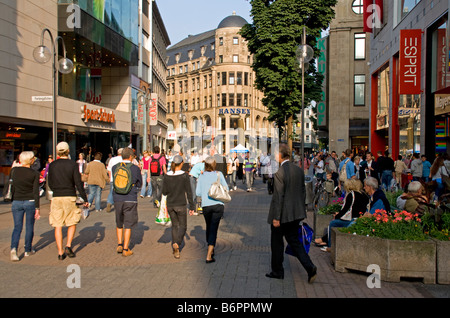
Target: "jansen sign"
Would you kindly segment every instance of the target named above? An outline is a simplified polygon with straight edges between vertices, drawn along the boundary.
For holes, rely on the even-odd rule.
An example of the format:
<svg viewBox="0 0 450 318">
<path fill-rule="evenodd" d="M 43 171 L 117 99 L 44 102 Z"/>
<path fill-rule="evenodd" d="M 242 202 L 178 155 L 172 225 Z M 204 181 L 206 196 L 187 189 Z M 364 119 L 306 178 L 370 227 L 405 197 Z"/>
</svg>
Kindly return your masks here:
<svg viewBox="0 0 450 318">
<path fill-rule="evenodd" d="M 422 30 L 418 29 L 414 30 L 400 30 L 400 52 L 399 61 L 400 65 L 399 70 L 399 94 L 411 94 L 415 95 L 421 93 L 421 60 L 422 38 Z"/>
</svg>

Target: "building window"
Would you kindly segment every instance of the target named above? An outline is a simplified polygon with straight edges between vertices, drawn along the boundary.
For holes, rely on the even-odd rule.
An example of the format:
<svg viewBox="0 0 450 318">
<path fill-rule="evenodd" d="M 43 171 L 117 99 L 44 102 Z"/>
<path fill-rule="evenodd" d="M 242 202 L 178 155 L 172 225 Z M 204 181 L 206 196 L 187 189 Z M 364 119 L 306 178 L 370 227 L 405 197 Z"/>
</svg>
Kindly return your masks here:
<svg viewBox="0 0 450 318">
<path fill-rule="evenodd" d="M 234 103 L 234 93 L 230 93 L 229 96 L 229 100 L 228 102 L 229 106 L 235 106 Z"/>
<path fill-rule="evenodd" d="M 236 81 L 237 85 L 242 85 L 242 72 L 237 72 L 237 79 Z"/>
<path fill-rule="evenodd" d="M 248 107 L 248 94 L 244 94 L 244 107 Z"/>
<path fill-rule="evenodd" d="M 227 106 L 227 100 L 226 93 L 222 93 L 222 102 L 221 106 Z"/>
<path fill-rule="evenodd" d="M 197 77 L 197 90 L 201 89 L 200 88 L 200 77 Z"/>
<path fill-rule="evenodd" d="M 217 85 L 220 86 L 221 85 L 221 81 L 220 72 L 218 72 L 217 75 Z"/>
<path fill-rule="evenodd" d="M 365 106 L 365 75 L 355 75 L 354 78 L 354 106 Z"/>
<path fill-rule="evenodd" d="M 188 82 L 186 79 L 184 82 L 185 90 L 186 93 L 188 90 Z"/>
<path fill-rule="evenodd" d="M 242 94 L 240 93 L 237 94 L 236 102 L 236 106 L 240 107 L 241 105 L 242 107 Z"/>
<path fill-rule="evenodd" d="M 179 93 L 182 93 L 183 91 L 183 83 L 181 80 L 179 83 Z"/>
<path fill-rule="evenodd" d="M 399 22 L 421 1 L 419 0 L 397 0 L 397 10 L 398 10 L 397 14 L 398 22 Z"/>
<path fill-rule="evenodd" d="M 363 0 L 354 0 L 352 4 L 352 9 L 354 13 L 359 14 L 363 14 L 364 10 L 363 5 Z"/>
<path fill-rule="evenodd" d="M 193 78 L 192 81 L 192 91 L 195 91 L 195 78 Z"/>
<path fill-rule="evenodd" d="M 239 38 L 237 37 L 233 37 L 233 45 L 238 45 L 239 43 Z"/>
<path fill-rule="evenodd" d="M 233 63 L 238 63 L 239 61 L 239 56 L 237 55 L 233 55 Z"/>
<path fill-rule="evenodd" d="M 223 37 L 220 37 L 219 40 L 219 45 L 222 46 L 223 46 Z"/>
<path fill-rule="evenodd" d="M 229 85 L 234 85 L 235 83 L 235 74 L 234 72 L 230 72 L 229 77 Z"/>
<path fill-rule="evenodd" d="M 219 63 L 223 63 L 223 55 L 219 55 Z"/>
<path fill-rule="evenodd" d="M 185 73 L 189 72 L 188 71 L 188 65 L 185 65 L 184 68 L 185 69 Z"/>
<path fill-rule="evenodd" d="M 224 85 L 226 85 L 227 81 L 227 74 L 226 72 L 222 72 L 222 79 L 221 83 Z"/>
<path fill-rule="evenodd" d="M 366 57 L 366 35 L 363 33 L 358 33 L 354 35 L 354 59 L 357 60 L 364 60 Z"/>
</svg>

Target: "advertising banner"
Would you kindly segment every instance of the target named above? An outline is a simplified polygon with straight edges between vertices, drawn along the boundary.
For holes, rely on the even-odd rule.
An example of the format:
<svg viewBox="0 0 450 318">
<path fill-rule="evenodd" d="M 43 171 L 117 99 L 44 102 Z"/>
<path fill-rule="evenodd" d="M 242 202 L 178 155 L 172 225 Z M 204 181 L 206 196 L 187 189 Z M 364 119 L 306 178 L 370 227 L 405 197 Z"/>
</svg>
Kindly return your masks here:
<svg viewBox="0 0 450 318">
<path fill-rule="evenodd" d="M 422 30 L 418 29 L 411 30 L 400 30 L 399 75 L 399 94 L 421 94 L 421 61 L 422 39 Z"/>
<path fill-rule="evenodd" d="M 158 125 L 158 97 L 156 93 L 152 93 L 151 96 L 151 100 L 149 108 L 149 125 L 152 126 Z"/>
</svg>

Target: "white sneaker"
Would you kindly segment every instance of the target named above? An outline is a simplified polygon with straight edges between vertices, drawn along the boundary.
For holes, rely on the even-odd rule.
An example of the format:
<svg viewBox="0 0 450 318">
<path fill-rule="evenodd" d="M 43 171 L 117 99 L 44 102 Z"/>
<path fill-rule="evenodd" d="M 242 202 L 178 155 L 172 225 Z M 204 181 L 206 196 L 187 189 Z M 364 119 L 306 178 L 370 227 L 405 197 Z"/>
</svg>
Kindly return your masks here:
<svg viewBox="0 0 450 318">
<path fill-rule="evenodd" d="M 237 186 L 234 186 L 234 190 L 237 190 Z"/>
<path fill-rule="evenodd" d="M 30 252 L 25 252 L 24 255 L 26 257 L 33 255 L 37 252 L 36 251 L 32 249 Z"/>
<path fill-rule="evenodd" d="M 19 261 L 19 257 L 17 256 L 17 252 L 15 248 L 13 248 L 12 250 L 11 248 L 10 257 L 11 261 Z"/>
</svg>

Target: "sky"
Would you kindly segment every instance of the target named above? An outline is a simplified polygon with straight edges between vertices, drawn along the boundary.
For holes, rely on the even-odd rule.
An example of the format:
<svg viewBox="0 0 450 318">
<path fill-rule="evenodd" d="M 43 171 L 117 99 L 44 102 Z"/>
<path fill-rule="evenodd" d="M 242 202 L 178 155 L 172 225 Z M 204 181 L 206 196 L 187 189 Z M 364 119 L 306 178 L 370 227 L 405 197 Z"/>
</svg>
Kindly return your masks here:
<svg viewBox="0 0 450 318">
<path fill-rule="evenodd" d="M 196 35 L 211 30 L 216 29 L 220 22 L 227 16 L 232 15 L 233 11 L 238 15 L 251 22 L 250 11 L 251 7 L 249 1 L 245 0 L 155 0 L 160 12 L 171 42 L 171 46 L 179 42 L 190 35 Z"/>
</svg>

